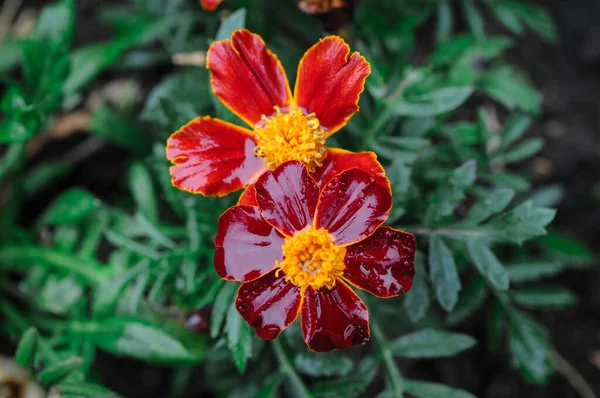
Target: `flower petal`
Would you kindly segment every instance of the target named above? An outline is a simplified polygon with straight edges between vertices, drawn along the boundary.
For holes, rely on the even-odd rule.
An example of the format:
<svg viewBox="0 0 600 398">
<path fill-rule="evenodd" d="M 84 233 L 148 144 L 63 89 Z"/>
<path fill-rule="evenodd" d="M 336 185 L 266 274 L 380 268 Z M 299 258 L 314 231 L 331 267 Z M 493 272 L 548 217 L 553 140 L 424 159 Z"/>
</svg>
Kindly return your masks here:
<svg viewBox="0 0 600 398">
<path fill-rule="evenodd" d="M 256 191 L 254 187 L 254 184 L 250 184 L 244 189 L 242 193 L 238 199 L 237 205 L 255 206 L 259 206 L 256 200 Z"/>
<path fill-rule="evenodd" d="M 287 281 L 285 273 L 277 276 L 275 270 L 258 279 L 241 285 L 236 302 L 236 307 L 241 316 L 247 321 L 250 326 L 254 327 L 258 336 L 263 339 L 268 340 L 276 338 L 281 332 L 294 322 L 299 313 L 302 301 L 299 287 Z"/>
<path fill-rule="evenodd" d="M 377 155 L 373 152 L 361 152 L 357 153 L 337 148 L 327 148 L 327 154 L 322 167 L 319 168 L 312 174 L 320 188 L 336 175 L 348 169 L 357 168 L 367 172 L 376 182 L 388 187 L 391 185 L 386 176 L 384 168 L 377 159 Z"/>
<path fill-rule="evenodd" d="M 367 308 L 358 296 L 344 283 L 338 279 L 336 285 L 330 290 L 326 288 L 315 290 L 310 288 L 306 290 L 302 311 L 302 328 L 305 342 L 312 351 L 325 352 L 334 349 L 342 349 L 367 342 L 370 337 Z"/>
<path fill-rule="evenodd" d="M 370 64 L 357 52 L 350 55 L 350 47 L 338 36 L 329 36 L 321 40 L 306 52 L 299 64 L 294 94 L 297 105 L 308 113 L 314 113 L 323 127 L 329 130 L 329 134 L 332 134 L 344 126 L 349 118 L 359 109 L 358 103 L 360 94 L 364 89 L 365 80 L 370 73 Z"/>
<path fill-rule="evenodd" d="M 294 232 L 299 231 L 312 224 L 319 193 L 318 188 L 314 180 L 309 174 L 305 165 L 298 161 L 290 161 L 283 164 L 273 171 L 268 171 L 263 174 L 254 185 L 256 192 L 256 199 L 262 215 L 265 220 L 287 236 L 293 236 Z"/>
<path fill-rule="evenodd" d="M 170 169 L 173 186 L 194 193 L 213 196 L 221 196 L 226 195 L 241 188 L 252 181 L 264 168 L 264 162 L 254 156 L 254 149 L 256 145 L 250 131 L 218 119 L 213 119 L 207 116 L 193 120 L 176 132 L 167 140 L 166 157 L 175 165 Z"/>
<path fill-rule="evenodd" d="M 371 178 L 369 174 L 359 169 L 349 169 L 335 176 L 325 185 L 321 193 L 315 216 L 315 226 L 319 228 L 324 227 L 334 236 L 336 245 L 348 245 L 366 238 L 372 234 L 387 219 L 392 203 L 391 192 L 388 186 L 381 185 Z"/>
<path fill-rule="evenodd" d="M 354 285 L 379 297 L 387 298 L 403 294 L 409 291 L 412 285 L 412 279 L 415 272 L 414 263 L 416 248 L 416 240 L 412 234 L 396 230 L 389 227 L 380 227 L 368 238 L 358 243 L 347 247 L 345 262 L 344 278 Z"/>
<path fill-rule="evenodd" d="M 208 11 L 213 11 L 224 1 L 222 0 L 200 0 L 200 1 L 202 8 Z"/>
<path fill-rule="evenodd" d="M 230 39 L 214 42 L 207 53 L 207 67 L 211 72 L 211 85 L 214 93 L 230 110 L 250 125 L 253 126 L 261 119 L 261 115 L 269 116 L 275 113 L 274 106 L 285 108 L 291 105 L 292 97 L 288 82 L 283 68 L 277 57 L 269 51 L 261 37 L 246 30 L 236 30 L 232 35 Z"/>
<path fill-rule="evenodd" d="M 233 206 L 223 213 L 219 219 L 215 241 L 216 249 L 214 263 L 216 271 L 223 279 L 247 282 L 254 280 L 274 269 L 276 261 L 282 262 L 283 258 L 282 247 L 284 240 L 277 230 L 263 220 L 257 207 L 241 206 Z"/>
</svg>

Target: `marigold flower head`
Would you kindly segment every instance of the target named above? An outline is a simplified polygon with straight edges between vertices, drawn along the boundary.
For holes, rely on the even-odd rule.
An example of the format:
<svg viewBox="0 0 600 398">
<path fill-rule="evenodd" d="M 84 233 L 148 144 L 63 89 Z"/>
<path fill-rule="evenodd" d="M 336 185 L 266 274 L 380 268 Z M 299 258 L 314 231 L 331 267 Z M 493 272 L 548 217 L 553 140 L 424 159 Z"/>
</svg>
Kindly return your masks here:
<svg viewBox="0 0 600 398">
<path fill-rule="evenodd" d="M 252 130 L 206 116 L 193 120 L 172 135 L 167 142 L 167 157 L 173 164 L 171 171 L 173 185 L 181 189 L 206 195 L 223 196 L 254 183 L 261 174 L 291 160 L 297 160 L 306 165 L 319 185 L 326 183 L 331 177 L 348 168 L 362 168 L 371 174 L 381 183 L 388 184 L 384 171 L 372 152 L 355 153 L 325 147 L 326 139 L 344 126 L 352 115 L 359 109 L 358 100 L 370 71 L 370 64 L 358 53 L 350 53 L 349 47 L 340 37 L 330 36 L 322 39 L 307 51 L 300 62 L 293 94 L 280 61 L 267 48 L 261 37 L 246 30 L 238 30 L 233 33 L 230 39 L 214 42 L 207 53 L 207 67 L 211 74 L 211 87 L 216 96 L 234 113 L 250 126 Z M 254 205 L 254 192 L 251 185 L 240 198 L 240 204 Z"/>
<path fill-rule="evenodd" d="M 412 286 L 416 241 L 413 235 L 381 226 L 387 218 L 392 203 L 389 185 L 381 184 L 365 171 L 353 168 L 336 175 L 320 187 L 304 164 L 298 161 L 289 161 L 261 175 L 254 186 L 255 206 L 239 205 L 231 207 L 220 217 L 216 237 L 215 269 L 223 279 L 241 281 L 235 308 L 263 339 L 274 339 L 301 314 L 301 321 L 305 342 L 313 351 L 326 351 L 348 347 L 366 342 L 370 336 L 367 307 L 348 285 L 365 290 L 379 297 L 386 298 L 406 293 Z"/>
<path fill-rule="evenodd" d="M 309 14 L 316 14 L 327 13 L 337 8 L 341 8 L 345 6 L 345 2 L 342 0 L 299 0 L 298 4 L 298 8 L 302 11 Z"/>
</svg>

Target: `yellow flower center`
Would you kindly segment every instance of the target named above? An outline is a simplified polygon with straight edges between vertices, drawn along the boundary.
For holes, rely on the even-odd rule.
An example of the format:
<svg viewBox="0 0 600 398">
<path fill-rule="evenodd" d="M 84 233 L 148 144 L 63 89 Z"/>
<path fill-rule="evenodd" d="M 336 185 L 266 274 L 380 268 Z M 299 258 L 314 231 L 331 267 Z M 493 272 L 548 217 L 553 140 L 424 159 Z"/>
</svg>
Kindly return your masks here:
<svg viewBox="0 0 600 398">
<path fill-rule="evenodd" d="M 286 280 L 300 287 L 304 291 L 308 286 L 316 290 L 322 287 L 333 288 L 336 282 L 336 277 L 341 276 L 345 267 L 344 260 L 346 249 L 335 245 L 333 237 L 324 228 L 316 229 L 312 227 L 296 233 L 292 238 L 287 238 L 283 248 L 284 260 L 280 263 L 278 272 L 283 271 L 287 276 Z"/>
<path fill-rule="evenodd" d="M 269 117 L 262 115 L 262 119 L 255 127 L 255 132 L 257 139 L 257 145 L 255 149 L 255 155 L 260 158 L 264 158 L 267 168 L 274 169 L 286 161 L 295 160 L 300 161 L 305 164 L 310 172 L 314 172 L 317 167 L 321 167 L 326 153 L 325 146 L 326 133 L 313 113 L 306 115 L 299 109 L 295 107 L 290 108 L 287 112 L 283 112 L 279 107 L 275 106 L 276 113 Z"/>
</svg>

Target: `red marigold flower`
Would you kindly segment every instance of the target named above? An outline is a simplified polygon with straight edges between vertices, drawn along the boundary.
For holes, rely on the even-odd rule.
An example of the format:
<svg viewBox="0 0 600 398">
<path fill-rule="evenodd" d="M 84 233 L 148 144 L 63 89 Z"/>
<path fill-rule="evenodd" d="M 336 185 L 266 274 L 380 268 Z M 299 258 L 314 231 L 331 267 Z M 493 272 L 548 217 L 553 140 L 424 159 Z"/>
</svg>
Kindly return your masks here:
<svg viewBox="0 0 600 398">
<path fill-rule="evenodd" d="M 298 4 L 298 8 L 302 11 L 309 14 L 316 14 L 327 13 L 336 8 L 341 8 L 345 6 L 345 2 L 342 0 L 299 0 Z"/>
<path fill-rule="evenodd" d="M 224 1 L 222 0 L 200 0 L 200 5 L 201 3 L 202 8 L 208 11 L 213 11 Z"/>
<path fill-rule="evenodd" d="M 383 298 L 405 294 L 411 287 L 414 273 L 415 237 L 411 234 L 381 226 L 387 218 L 392 202 L 389 185 L 381 184 L 361 169 L 350 169 L 336 175 L 320 188 L 301 161 L 289 161 L 272 171 L 265 172 L 255 183 L 256 206 L 239 205 L 231 207 L 220 217 L 216 237 L 215 269 L 223 279 L 242 281 L 236 302 L 237 311 L 256 331 L 262 339 L 274 339 L 295 320 L 300 312 L 304 339 L 310 349 L 318 352 L 344 348 L 367 342 L 370 336 L 367 307 L 348 285 L 352 285 Z"/>
<path fill-rule="evenodd" d="M 291 160 L 303 162 L 321 185 L 334 175 L 348 168 L 363 168 L 383 184 L 389 184 L 383 169 L 372 152 L 355 153 L 325 147 L 325 139 L 344 126 L 349 118 L 359 109 L 358 100 L 370 71 L 370 64 L 357 53 L 350 54 L 349 46 L 339 37 L 332 36 L 322 39 L 306 52 L 300 63 L 293 95 L 282 66 L 277 57 L 269 51 L 261 37 L 246 30 L 238 30 L 233 33 L 230 39 L 214 42 L 207 53 L 207 67 L 211 72 L 211 85 L 214 93 L 230 110 L 251 126 L 252 130 L 206 116 L 194 119 L 171 136 L 167 143 L 167 157 L 173 164 L 171 171 L 173 185 L 181 189 L 206 195 L 223 196 L 253 183 L 261 174 Z M 240 204 L 255 204 L 252 189 L 240 198 Z"/>
</svg>

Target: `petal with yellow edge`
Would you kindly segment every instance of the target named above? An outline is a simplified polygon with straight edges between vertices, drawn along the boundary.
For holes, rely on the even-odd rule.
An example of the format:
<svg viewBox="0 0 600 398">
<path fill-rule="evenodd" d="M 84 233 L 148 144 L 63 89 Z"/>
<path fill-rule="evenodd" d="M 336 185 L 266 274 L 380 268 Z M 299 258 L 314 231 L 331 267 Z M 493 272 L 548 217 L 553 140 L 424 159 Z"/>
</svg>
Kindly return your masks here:
<svg viewBox="0 0 600 398">
<path fill-rule="evenodd" d="M 230 39 L 214 42 L 207 53 L 207 67 L 211 72 L 211 84 L 213 92 L 230 110 L 251 126 L 260 121 L 262 115 L 270 116 L 275 113 L 275 105 L 284 110 L 292 104 L 291 91 L 283 68 L 277 57 L 269 51 L 261 37 L 246 30 L 237 30 L 232 35 Z"/>
<path fill-rule="evenodd" d="M 202 8 L 208 11 L 213 11 L 224 1 L 222 0 L 200 0 L 200 5 L 201 3 Z"/>
<path fill-rule="evenodd" d="M 345 266 L 343 277 L 350 283 L 379 297 L 387 298 L 403 294 L 409 291 L 412 285 L 412 279 L 415 273 L 414 260 L 416 249 L 416 239 L 412 234 L 396 230 L 389 227 L 379 227 L 374 234 L 356 244 L 346 247 Z"/>
<path fill-rule="evenodd" d="M 264 162 L 254 156 L 255 141 L 250 131 L 218 119 L 213 119 L 209 117 L 201 117 L 193 120 L 172 135 L 167 142 L 167 158 L 174 164 L 170 169 L 173 186 L 190 192 L 213 196 L 224 196 L 243 187 L 253 181 L 264 168 Z"/>
<path fill-rule="evenodd" d="M 295 321 L 298 316 L 302 300 L 299 287 L 287 281 L 286 274 L 273 271 L 258 279 L 241 285 L 239 289 L 236 301 L 236 309 L 249 325 L 253 327 L 259 337 L 265 340 L 270 340 L 275 338 L 285 329 Z"/>
<path fill-rule="evenodd" d="M 337 148 L 328 148 L 322 167 L 316 169 L 312 175 L 315 179 L 320 187 L 327 183 L 336 175 L 348 169 L 357 168 L 367 172 L 378 183 L 389 187 L 390 183 L 386 176 L 385 170 L 379 162 L 374 152 L 361 152 L 357 153 Z"/>
<path fill-rule="evenodd" d="M 327 129 L 329 135 L 342 128 L 350 117 L 359 109 L 358 103 L 360 94 L 364 89 L 365 80 L 370 73 L 370 64 L 357 52 L 350 54 L 350 47 L 338 36 L 329 36 L 321 40 L 305 53 L 299 65 L 294 94 L 297 105 L 308 114 L 314 113 L 322 128 Z"/>
</svg>

